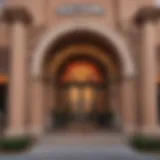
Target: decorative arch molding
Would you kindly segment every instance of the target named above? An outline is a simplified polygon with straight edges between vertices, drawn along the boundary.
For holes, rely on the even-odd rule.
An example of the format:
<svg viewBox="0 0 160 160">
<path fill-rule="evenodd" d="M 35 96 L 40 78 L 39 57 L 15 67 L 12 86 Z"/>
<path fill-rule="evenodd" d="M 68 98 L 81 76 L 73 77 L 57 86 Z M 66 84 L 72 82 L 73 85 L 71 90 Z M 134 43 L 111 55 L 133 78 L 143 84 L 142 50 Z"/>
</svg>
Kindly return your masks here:
<svg viewBox="0 0 160 160">
<path fill-rule="evenodd" d="M 82 53 L 84 57 L 85 56 L 91 57 L 98 60 L 101 63 L 108 69 L 109 75 L 110 77 L 115 78 L 118 73 L 117 74 L 117 69 L 109 57 L 106 56 L 103 51 L 96 47 L 86 44 L 88 45 L 76 45 L 68 47 L 61 51 L 57 53 L 53 61 L 48 65 L 46 71 L 45 69 L 45 73 L 48 73 L 50 75 L 57 75 L 55 74 L 59 71 L 58 70 L 65 60 L 73 56 L 81 56 Z M 76 52 L 77 50 L 79 51 L 78 53 Z"/>
<path fill-rule="evenodd" d="M 123 41 L 123 38 L 120 37 L 112 31 L 100 25 L 101 26 L 91 23 L 82 23 L 80 24 L 71 23 L 67 24 L 61 25 L 56 28 L 54 28 L 48 32 L 46 33 L 45 33 L 40 42 L 36 48 L 33 57 L 31 67 L 31 75 L 34 77 L 41 77 L 43 74 L 43 63 L 45 59 L 45 57 L 47 53 L 47 49 L 53 44 L 61 37 L 67 33 L 71 33 L 77 31 L 83 31 L 83 30 L 87 31 L 91 31 L 97 34 L 102 37 L 106 40 L 106 44 L 111 44 L 116 49 L 117 53 L 117 55 L 122 65 L 122 72 L 123 76 L 131 77 L 135 75 L 136 73 L 134 63 L 132 57 L 127 48 L 127 47 Z"/>
</svg>

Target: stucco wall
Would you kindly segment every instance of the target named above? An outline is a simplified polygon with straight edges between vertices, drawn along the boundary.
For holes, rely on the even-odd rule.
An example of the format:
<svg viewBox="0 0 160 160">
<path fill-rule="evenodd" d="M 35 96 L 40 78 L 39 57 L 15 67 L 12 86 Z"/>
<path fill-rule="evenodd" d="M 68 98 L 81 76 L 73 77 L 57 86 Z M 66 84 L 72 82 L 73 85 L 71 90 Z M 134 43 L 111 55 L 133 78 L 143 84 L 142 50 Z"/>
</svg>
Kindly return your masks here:
<svg viewBox="0 0 160 160">
<path fill-rule="evenodd" d="M 23 5 L 27 7 L 32 14 L 34 19 L 33 24 L 35 32 L 37 27 L 44 25 L 49 29 L 60 25 L 61 24 L 65 24 L 65 21 L 68 25 L 71 22 L 84 21 L 91 22 L 95 22 L 92 24 L 98 24 L 106 26 L 106 28 L 110 28 L 113 29 L 117 23 L 118 19 L 120 22 L 120 24 L 123 29 L 122 33 L 125 38 L 126 42 L 130 48 L 130 50 L 133 52 L 129 52 L 135 54 L 139 51 L 136 50 L 135 44 L 137 47 L 138 43 L 139 35 L 135 35 L 135 34 L 131 32 L 134 31 L 130 28 L 132 21 L 133 16 L 138 9 L 143 6 L 148 5 L 153 5 L 154 0 L 75 0 L 61 0 L 57 1 L 53 0 L 8 0 L 5 2 L 7 6 L 12 6 Z M 98 16 L 60 16 L 56 14 L 56 9 L 61 6 L 65 4 L 76 4 L 96 4 L 103 8 L 104 9 L 104 13 L 102 15 Z M 4 37 L 8 35 L 3 31 L 7 31 L 6 30 L 2 24 L 0 24 L 0 30 L 1 36 L 0 40 L 0 44 L 5 44 L 7 40 L 8 39 Z M 29 40 L 33 45 L 34 43 L 30 40 L 37 39 L 34 41 L 38 41 L 40 35 L 36 36 L 38 39 L 37 38 L 36 39 L 34 33 L 32 38 L 32 35 Z M 34 47 L 32 44 L 32 50 L 30 46 L 30 48 L 28 52 L 30 53 L 34 51 L 35 44 Z M 38 34 L 41 34 L 45 31 L 43 30 Z M 137 41 L 137 46 L 136 44 Z"/>
<path fill-rule="evenodd" d="M 117 14 L 122 22 L 122 23 L 126 24 L 127 21 L 131 19 L 131 18 L 138 8 L 139 8 L 145 5 L 150 5 L 154 3 L 154 0 L 118 0 L 120 1 L 114 0 L 64 0 L 58 0 L 60 1 L 51 0 L 6 0 L 6 5 L 23 5 L 27 6 L 32 13 L 34 17 L 35 23 L 35 25 L 47 24 L 48 26 L 52 26 L 63 21 L 71 21 L 80 19 L 84 19 L 92 21 L 99 23 L 100 22 L 112 27 L 114 24 Z M 55 11 L 58 7 L 63 5 L 66 4 L 95 4 L 100 6 L 100 7 L 104 8 L 105 12 L 102 16 L 74 16 L 58 16 Z M 117 4 L 115 3 L 117 3 L 119 7 L 117 10 L 114 6 Z"/>
</svg>

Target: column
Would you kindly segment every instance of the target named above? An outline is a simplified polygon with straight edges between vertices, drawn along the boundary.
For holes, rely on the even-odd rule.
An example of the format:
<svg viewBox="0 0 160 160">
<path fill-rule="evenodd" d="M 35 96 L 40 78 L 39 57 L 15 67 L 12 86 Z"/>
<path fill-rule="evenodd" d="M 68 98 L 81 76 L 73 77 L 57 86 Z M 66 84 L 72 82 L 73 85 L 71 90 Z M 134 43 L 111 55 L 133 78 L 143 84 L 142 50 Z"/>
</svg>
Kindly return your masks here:
<svg viewBox="0 0 160 160">
<path fill-rule="evenodd" d="M 120 86 L 120 90 L 121 104 L 122 121 L 122 128 L 125 134 L 131 134 L 135 132 L 136 126 L 136 117 L 135 94 L 135 87 L 134 78 L 132 77 L 124 77 L 121 81 Z"/>
<path fill-rule="evenodd" d="M 4 48 L 8 46 L 9 38 L 8 40 L 9 36 L 8 38 L 9 34 L 8 36 L 9 31 L 9 27 L 8 23 L 4 20 L 2 20 L 4 19 L 0 20 L 0 32 L 1 36 L 0 41 L 0 45 L 3 49 Z"/>
<path fill-rule="evenodd" d="M 147 20 L 143 25 L 141 29 L 142 33 L 142 46 L 140 56 L 140 82 L 141 86 L 140 90 L 141 96 L 140 98 L 142 121 L 143 126 L 142 127 L 143 132 L 154 132 L 156 131 L 157 123 L 157 103 L 156 96 L 157 98 L 156 87 L 156 49 L 155 44 L 156 46 L 155 31 L 155 24 L 150 20 L 151 21 Z"/>
<path fill-rule="evenodd" d="M 45 98 L 46 102 L 46 110 L 51 110 L 53 107 L 53 81 L 51 77 L 48 77 L 46 81 L 45 80 L 45 84 L 46 88 L 45 86 L 46 90 Z"/>
<path fill-rule="evenodd" d="M 36 77 L 36 78 L 32 80 L 32 87 L 31 98 L 30 115 L 30 134 L 33 136 L 35 136 L 43 134 L 44 130 L 45 120 L 45 107 L 47 106 L 44 106 L 45 102 L 45 92 L 44 90 L 45 88 L 43 80 L 41 77 Z"/>
<path fill-rule="evenodd" d="M 8 120 L 9 126 L 7 133 L 9 135 L 20 135 L 25 133 L 25 117 L 26 97 L 26 74 L 27 68 L 26 70 L 27 60 L 27 38 L 27 30 L 24 22 L 19 20 L 17 20 L 12 24 L 11 37 L 10 35 L 11 41 L 11 55 L 10 66 L 9 89 L 9 105 L 8 110 L 9 122 Z"/>
<path fill-rule="evenodd" d="M 119 89 L 120 91 L 119 86 L 119 82 L 116 81 L 116 82 L 111 83 L 110 86 L 109 94 L 110 96 L 109 101 L 110 105 L 109 103 L 110 106 L 109 106 L 112 110 L 114 114 L 115 117 L 114 122 L 114 126 L 116 130 L 119 130 L 121 128 L 122 122 L 121 111 L 121 107 L 119 99 L 120 99 L 119 94 L 120 96 L 119 92 L 120 94 Z"/>
<path fill-rule="evenodd" d="M 109 106 L 114 113 L 116 117 L 117 111 L 116 113 L 117 109 L 116 98 L 115 100 L 116 96 L 115 98 L 116 90 L 116 86 L 114 82 L 112 83 L 110 83 L 109 90 L 109 94 L 108 92 L 109 96 L 109 105 L 111 106 Z"/>
<path fill-rule="evenodd" d="M 53 110 L 55 106 L 54 94 L 55 90 L 54 86 L 55 86 L 53 77 L 48 77 L 48 81 L 46 83 L 46 88 L 47 90 L 45 92 L 45 98 L 46 96 L 45 102 L 48 104 L 43 107 L 47 108 L 44 110 L 46 110 L 46 114 L 45 119 L 46 123 L 45 125 L 46 131 L 51 131 L 53 127 L 54 123 L 53 125 L 54 121 L 53 123 Z"/>
</svg>

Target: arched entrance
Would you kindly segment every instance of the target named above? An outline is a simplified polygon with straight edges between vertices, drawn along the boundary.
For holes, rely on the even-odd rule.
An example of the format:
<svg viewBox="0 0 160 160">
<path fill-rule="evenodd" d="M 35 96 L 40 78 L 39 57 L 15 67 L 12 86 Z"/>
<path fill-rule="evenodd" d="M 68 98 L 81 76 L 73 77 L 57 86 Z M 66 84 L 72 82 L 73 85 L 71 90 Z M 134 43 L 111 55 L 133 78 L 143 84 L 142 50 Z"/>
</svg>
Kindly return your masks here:
<svg viewBox="0 0 160 160">
<path fill-rule="evenodd" d="M 104 70 L 103 66 L 100 66 L 96 60 L 92 58 L 92 59 L 81 54 L 80 56 L 72 57 L 64 62 L 59 69 L 56 76 L 57 91 L 57 102 L 52 112 L 58 111 L 62 113 L 62 112 L 67 110 L 69 114 L 68 120 L 73 123 L 77 125 L 79 124 L 80 129 L 80 124 L 84 126 L 84 123 L 92 124 L 92 128 L 98 126 L 103 126 L 107 127 L 107 111 L 109 111 L 108 99 L 107 98 L 106 93 L 108 89 L 107 80 L 107 74 Z M 100 118 L 103 118 L 103 122 L 100 123 Z M 66 117 L 62 114 L 62 118 Z M 65 118 L 65 124 L 67 121 Z M 72 126 L 70 122 L 70 127 Z M 52 117 L 55 119 L 55 116 Z"/>
<path fill-rule="evenodd" d="M 134 111 L 134 106 L 133 85 L 135 73 L 134 66 L 130 56 L 124 44 L 111 32 L 104 31 L 101 28 L 91 27 L 93 25 L 74 25 L 72 26 L 67 26 L 62 30 L 54 32 L 47 37 L 38 48 L 33 58 L 32 75 L 35 78 L 33 84 L 33 100 L 32 106 L 37 107 L 32 110 L 32 126 L 34 126 L 34 132 L 45 130 L 44 129 L 46 117 L 52 117 L 51 110 L 57 107 L 64 106 L 62 105 L 57 105 L 61 102 L 67 106 L 68 100 L 72 103 L 76 103 L 75 109 L 82 109 L 84 114 L 85 106 L 93 104 L 93 99 L 97 101 L 96 106 L 106 103 L 115 112 L 118 123 L 120 120 L 124 130 L 132 130 L 134 125 L 134 120 L 135 116 Z M 59 95 L 60 90 L 59 86 L 63 86 L 63 91 L 66 86 L 67 90 L 66 92 L 60 92 L 64 94 L 65 100 L 62 100 L 60 93 Z M 83 72 L 79 70 L 77 75 L 74 75 L 75 69 L 75 63 L 77 68 L 85 70 Z M 96 93 L 101 96 L 93 98 L 94 94 L 93 90 L 97 90 Z M 80 76 L 81 72 L 86 74 L 84 79 Z M 79 94 L 80 90 L 79 88 L 83 88 L 83 94 Z M 69 66 L 73 69 L 66 70 Z M 84 80 L 80 82 L 81 77 Z M 92 77 L 88 77 L 90 73 Z M 84 93 L 84 89 L 88 90 Z M 129 97 L 126 99 L 126 94 Z M 80 102 L 80 107 L 77 106 Z M 81 112 L 79 110 L 76 114 Z M 84 96 L 85 94 L 85 98 L 81 98 Z M 87 100 L 87 98 L 92 100 Z"/>
</svg>

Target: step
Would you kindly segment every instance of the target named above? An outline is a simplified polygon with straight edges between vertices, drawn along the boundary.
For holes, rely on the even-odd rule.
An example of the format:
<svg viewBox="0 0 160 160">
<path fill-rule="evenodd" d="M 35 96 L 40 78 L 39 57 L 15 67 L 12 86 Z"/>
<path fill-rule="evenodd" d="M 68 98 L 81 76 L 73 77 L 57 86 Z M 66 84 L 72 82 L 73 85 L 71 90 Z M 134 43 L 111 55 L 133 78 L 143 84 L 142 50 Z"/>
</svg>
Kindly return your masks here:
<svg viewBox="0 0 160 160">
<path fill-rule="evenodd" d="M 73 122 L 69 124 L 66 129 L 68 131 L 95 131 L 96 129 L 96 128 L 93 124 L 89 123 L 82 123 L 78 122 L 80 123 L 76 122 L 75 123 Z"/>
<path fill-rule="evenodd" d="M 123 135 L 111 133 L 87 133 L 81 134 L 83 133 L 76 133 L 68 132 L 66 133 L 54 133 L 45 137 L 42 138 L 40 142 L 41 144 L 50 145 L 83 145 L 81 144 L 90 145 L 96 145 L 117 144 L 124 144 L 125 142 L 125 137 Z"/>
</svg>

